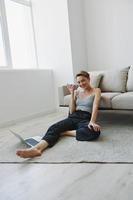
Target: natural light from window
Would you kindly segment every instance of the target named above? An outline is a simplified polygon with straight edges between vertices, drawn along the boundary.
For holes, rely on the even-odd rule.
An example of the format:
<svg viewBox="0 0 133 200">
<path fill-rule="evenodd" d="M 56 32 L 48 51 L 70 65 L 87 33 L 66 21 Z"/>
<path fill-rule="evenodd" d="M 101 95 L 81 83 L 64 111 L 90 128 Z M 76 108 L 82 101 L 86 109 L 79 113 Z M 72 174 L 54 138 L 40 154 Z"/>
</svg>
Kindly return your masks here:
<svg viewBox="0 0 133 200">
<path fill-rule="evenodd" d="M 2 67 L 6 66 L 6 62 L 5 53 L 3 42 L 2 34 L 1 25 L 0 26 L 0 66 Z"/>
<path fill-rule="evenodd" d="M 33 28 L 32 20 L 31 15 L 31 10 L 30 6 L 27 6 L 23 4 L 18 3 L 14 1 L 9 0 L 5 0 L 5 4 L 7 20 L 8 29 L 10 45 L 11 50 L 11 54 L 13 66 L 13 68 L 21 69 L 28 68 L 36 68 L 37 66 L 36 57 Z"/>
</svg>

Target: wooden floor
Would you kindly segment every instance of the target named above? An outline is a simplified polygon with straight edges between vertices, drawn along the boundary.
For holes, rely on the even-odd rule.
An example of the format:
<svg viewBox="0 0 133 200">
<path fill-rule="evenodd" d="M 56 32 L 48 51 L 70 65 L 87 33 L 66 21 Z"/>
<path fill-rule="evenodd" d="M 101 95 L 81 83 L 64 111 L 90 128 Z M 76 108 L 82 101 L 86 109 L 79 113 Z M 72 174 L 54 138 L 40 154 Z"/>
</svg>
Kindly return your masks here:
<svg viewBox="0 0 133 200">
<path fill-rule="evenodd" d="M 108 200 L 131 200 L 133 195 L 133 169 L 132 165 L 122 164 L 124 165 L 116 164 L 118 165 L 112 164 L 53 164 L 0 164 L 0 199 L 3 200 L 66 200 Z"/>
<path fill-rule="evenodd" d="M 0 200 L 120 200 L 132 200 L 133 192 L 133 164 L 84 164 L 86 163 L 78 164 L 47 164 L 17 163 L 0 163 Z M 24 128 L 32 125 L 31 120 L 28 124 L 28 122 L 16 125 Z M 34 121 L 35 124 L 35 118 Z"/>
</svg>

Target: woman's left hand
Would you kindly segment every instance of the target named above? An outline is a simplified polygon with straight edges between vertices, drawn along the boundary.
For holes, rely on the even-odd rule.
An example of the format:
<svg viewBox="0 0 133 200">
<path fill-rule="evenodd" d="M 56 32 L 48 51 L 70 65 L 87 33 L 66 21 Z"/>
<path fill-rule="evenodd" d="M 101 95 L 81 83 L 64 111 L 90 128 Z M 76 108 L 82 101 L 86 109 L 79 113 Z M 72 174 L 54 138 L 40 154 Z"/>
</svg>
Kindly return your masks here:
<svg viewBox="0 0 133 200">
<path fill-rule="evenodd" d="M 88 125 L 89 128 L 94 130 L 95 131 L 100 131 L 101 129 L 100 125 L 97 124 L 90 121 Z"/>
</svg>

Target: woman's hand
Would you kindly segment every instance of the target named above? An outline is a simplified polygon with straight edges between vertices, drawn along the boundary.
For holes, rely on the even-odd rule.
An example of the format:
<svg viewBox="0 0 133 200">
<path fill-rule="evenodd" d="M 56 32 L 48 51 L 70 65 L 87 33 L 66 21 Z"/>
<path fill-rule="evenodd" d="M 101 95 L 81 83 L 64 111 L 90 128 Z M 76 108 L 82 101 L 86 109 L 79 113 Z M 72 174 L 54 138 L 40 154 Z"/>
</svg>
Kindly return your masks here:
<svg viewBox="0 0 133 200">
<path fill-rule="evenodd" d="M 67 84 L 67 87 L 69 91 L 71 94 L 75 92 L 73 91 L 77 89 L 77 85 L 71 84 Z"/>
<path fill-rule="evenodd" d="M 100 125 L 97 124 L 90 121 L 88 125 L 89 128 L 95 131 L 100 131 L 101 129 Z"/>
</svg>

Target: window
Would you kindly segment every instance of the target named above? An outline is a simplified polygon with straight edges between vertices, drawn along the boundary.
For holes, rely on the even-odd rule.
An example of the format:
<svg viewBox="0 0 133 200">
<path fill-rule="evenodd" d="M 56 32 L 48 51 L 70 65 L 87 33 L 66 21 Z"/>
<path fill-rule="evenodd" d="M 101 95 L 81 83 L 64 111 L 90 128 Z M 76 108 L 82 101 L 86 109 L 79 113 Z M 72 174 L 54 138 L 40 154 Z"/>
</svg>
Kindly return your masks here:
<svg viewBox="0 0 133 200">
<path fill-rule="evenodd" d="M 6 64 L 5 51 L 3 41 L 2 31 L 1 26 L 0 24 L 0 66 L 2 67 L 6 66 Z"/>
<path fill-rule="evenodd" d="M 6 60 L 7 60 L 8 65 L 11 65 L 13 69 L 14 68 L 18 69 L 31 68 L 36 68 L 37 66 L 37 58 L 35 42 L 35 38 L 33 28 L 31 5 L 30 1 L 26 0 L 1 0 L 0 1 L 3 1 L 4 5 L 5 13 L 4 13 L 6 20 L 5 19 L 6 27 L 3 31 L 7 33 L 8 37 L 8 44 L 4 45 L 6 46 L 5 51 L 8 51 L 9 48 L 11 52 L 7 52 Z M 5 38 L 5 43 L 7 39 L 7 38 Z"/>
</svg>

